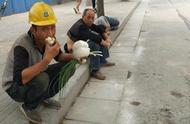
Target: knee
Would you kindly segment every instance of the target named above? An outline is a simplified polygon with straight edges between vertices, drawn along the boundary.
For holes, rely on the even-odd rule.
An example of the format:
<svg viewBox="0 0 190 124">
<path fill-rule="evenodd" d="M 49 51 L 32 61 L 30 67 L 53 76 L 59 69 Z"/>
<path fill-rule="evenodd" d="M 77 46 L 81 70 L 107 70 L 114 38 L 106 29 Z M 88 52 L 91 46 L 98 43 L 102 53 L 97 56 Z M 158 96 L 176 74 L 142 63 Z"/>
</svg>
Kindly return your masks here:
<svg viewBox="0 0 190 124">
<path fill-rule="evenodd" d="M 49 83 L 49 77 L 47 73 L 44 72 L 35 77 L 36 87 L 38 89 L 42 92 L 45 92 L 47 90 Z"/>
<path fill-rule="evenodd" d="M 117 20 L 115 20 L 115 25 L 113 26 L 117 26 L 115 27 L 119 26 L 119 21 Z"/>
<path fill-rule="evenodd" d="M 91 51 L 99 51 L 100 49 L 100 45 L 92 41 L 89 41 L 88 44 Z"/>
</svg>

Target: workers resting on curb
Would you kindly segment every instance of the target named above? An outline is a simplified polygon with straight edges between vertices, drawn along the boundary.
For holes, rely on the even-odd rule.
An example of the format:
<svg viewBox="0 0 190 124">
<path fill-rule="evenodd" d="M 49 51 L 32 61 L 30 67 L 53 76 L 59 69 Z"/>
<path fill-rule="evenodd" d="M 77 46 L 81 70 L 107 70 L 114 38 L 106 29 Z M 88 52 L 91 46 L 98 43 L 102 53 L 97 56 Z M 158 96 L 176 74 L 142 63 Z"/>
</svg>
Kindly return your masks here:
<svg viewBox="0 0 190 124">
<path fill-rule="evenodd" d="M 20 109 L 26 118 L 30 121 L 34 123 L 42 123 L 42 118 L 36 110 L 40 103 L 46 106 L 46 107 L 58 109 L 62 106 L 58 101 L 48 99 L 59 92 L 60 88 L 59 87 L 59 81 L 58 76 L 61 69 L 67 62 L 73 59 L 72 55 L 67 53 L 63 53 L 61 50 L 60 45 L 55 36 L 56 32 L 56 24 L 57 20 L 51 7 L 43 2 L 36 2 L 31 8 L 29 12 L 29 22 L 31 26 L 28 32 L 22 35 L 16 40 L 11 49 L 8 55 L 6 65 L 3 76 L 3 83 L 2 85 L 4 89 L 12 99 L 18 102 L 24 102 L 20 108 Z M 47 41 L 48 36 L 55 39 L 55 44 L 51 46 Z M 50 66 L 50 62 L 54 59 L 59 62 L 51 65 Z M 72 74 L 68 76 L 72 77 Z"/>
<path fill-rule="evenodd" d="M 101 80 L 105 80 L 106 76 L 101 73 L 100 71 L 100 67 L 103 66 L 113 66 L 116 64 L 112 62 L 109 62 L 105 59 L 109 57 L 109 53 L 108 48 L 111 44 L 112 43 L 110 39 L 106 37 L 104 37 L 104 30 L 103 30 L 98 26 L 94 24 L 93 24 L 95 17 L 95 13 L 93 9 L 85 9 L 83 13 L 82 18 L 80 19 L 75 23 L 72 26 L 68 31 L 67 34 L 68 37 L 67 42 L 64 47 L 66 52 L 70 52 L 72 51 L 73 43 L 79 40 L 88 41 L 89 47 L 91 50 L 92 51 L 101 51 L 103 56 L 90 56 L 90 68 L 91 76 Z"/>
</svg>

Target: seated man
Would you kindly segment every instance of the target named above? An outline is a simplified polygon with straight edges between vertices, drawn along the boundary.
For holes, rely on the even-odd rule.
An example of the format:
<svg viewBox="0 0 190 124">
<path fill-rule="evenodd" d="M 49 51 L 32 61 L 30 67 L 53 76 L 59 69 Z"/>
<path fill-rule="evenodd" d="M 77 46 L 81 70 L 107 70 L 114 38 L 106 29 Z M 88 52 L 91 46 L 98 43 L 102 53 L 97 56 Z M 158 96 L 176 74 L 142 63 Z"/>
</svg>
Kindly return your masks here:
<svg viewBox="0 0 190 124">
<path fill-rule="evenodd" d="M 72 50 L 73 43 L 79 40 L 88 41 L 87 43 L 88 43 L 91 50 L 92 51 L 102 51 L 103 56 L 102 57 L 98 56 L 90 56 L 90 71 L 92 76 L 98 79 L 103 80 L 106 78 L 100 71 L 100 66 L 111 66 L 115 65 L 115 63 L 109 62 L 105 59 L 110 56 L 109 55 L 108 48 L 111 44 L 111 40 L 109 38 L 105 37 L 104 36 L 104 32 L 101 28 L 94 24 L 93 24 L 95 16 L 95 13 L 93 9 L 85 9 L 83 13 L 82 18 L 80 19 L 74 24 L 72 26 L 67 33 L 68 39 L 66 44 L 65 45 L 65 51 L 67 52 L 71 52 Z"/>
<path fill-rule="evenodd" d="M 41 102 L 47 107 L 51 107 L 57 109 L 61 108 L 61 104 L 57 101 L 52 100 L 48 99 L 58 93 L 61 88 L 59 84 L 59 73 L 61 69 L 66 63 L 72 59 L 72 55 L 67 53 L 63 53 L 60 48 L 60 44 L 55 39 L 55 44 L 51 46 L 46 40 L 49 37 L 55 37 L 56 27 L 55 25 L 57 20 L 51 7 L 43 2 L 36 2 L 32 7 L 29 12 L 29 22 L 31 25 L 30 30 L 26 33 L 20 36 L 13 45 L 8 55 L 5 70 L 4 70 L 2 86 L 3 88 L 8 94 L 12 99 L 18 102 L 24 102 L 20 108 L 21 111 L 28 120 L 34 123 L 42 123 L 41 116 L 37 113 L 36 109 Z M 60 62 L 55 64 L 49 66 L 49 63 L 54 59 Z"/>
<path fill-rule="evenodd" d="M 107 28 L 111 30 L 115 30 L 118 29 L 119 23 L 118 19 L 112 17 L 106 16 L 102 16 L 98 17 L 96 20 L 95 18 L 94 24 L 99 25 L 103 25 L 107 27 Z"/>
</svg>

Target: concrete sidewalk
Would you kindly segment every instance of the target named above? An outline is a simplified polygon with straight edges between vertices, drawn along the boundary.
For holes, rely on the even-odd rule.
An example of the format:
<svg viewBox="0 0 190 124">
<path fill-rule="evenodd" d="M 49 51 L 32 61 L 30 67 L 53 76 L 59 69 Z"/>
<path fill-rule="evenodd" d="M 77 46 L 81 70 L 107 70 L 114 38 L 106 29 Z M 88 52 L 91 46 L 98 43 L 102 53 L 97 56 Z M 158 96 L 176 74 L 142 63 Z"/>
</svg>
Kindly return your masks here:
<svg viewBox="0 0 190 124">
<path fill-rule="evenodd" d="M 131 65 L 134 58 L 135 53 L 139 38 L 139 36 L 145 13 L 146 4 L 141 3 L 127 22 L 122 31 L 115 41 L 113 45 L 110 49 L 110 56 L 109 60 L 115 62 L 116 62 L 116 66 L 110 67 L 105 67 L 100 69 L 106 76 L 106 80 L 103 81 L 92 78 L 91 77 L 80 94 L 77 98 L 75 104 L 71 108 L 67 114 L 64 119 L 63 124 L 126 124 L 127 121 L 130 124 L 132 114 L 126 115 L 125 111 L 129 111 L 127 107 L 123 106 L 129 102 L 124 100 L 125 92 L 127 92 L 126 88 L 130 82 L 129 81 L 132 73 L 131 70 Z"/>
<path fill-rule="evenodd" d="M 69 81 L 64 89 L 63 94 L 56 97 L 58 99 L 62 102 L 62 109 L 58 111 L 45 108 L 44 109 L 41 105 L 38 109 L 45 123 L 52 124 L 56 124 L 60 123 L 64 116 L 68 111 L 73 102 L 80 91 L 89 78 L 88 65 L 84 64 L 77 69 L 75 74 Z M 4 17 L 0 22 L 0 27 L 1 25 L 0 31 L 2 32 L 0 35 L 0 73 L 0 79 L 2 76 L 2 72 L 4 68 L 5 64 L 6 57 L 9 50 L 15 39 L 21 34 L 28 31 L 30 25 L 27 22 L 27 13 L 21 13 L 23 14 L 18 14 L 10 16 Z M 116 17 L 120 20 L 121 24 L 119 29 L 111 34 L 112 39 L 115 40 L 116 38 L 124 27 L 130 17 L 132 13 L 138 5 L 140 1 L 122 2 L 118 1 L 120 0 L 105 0 L 105 11 L 106 15 Z M 24 117 L 19 110 L 18 106 L 19 104 L 10 99 L 6 93 L 0 87 L 0 124 L 28 124 L 28 121 Z M 66 39 L 65 35 L 67 31 L 71 26 L 77 19 L 81 18 L 81 15 L 76 15 L 73 10 L 74 2 L 70 2 L 62 5 L 52 6 L 55 12 L 58 19 L 57 30 L 57 38 L 63 45 Z M 80 10 L 82 10 L 87 7 L 83 3 Z"/>
</svg>

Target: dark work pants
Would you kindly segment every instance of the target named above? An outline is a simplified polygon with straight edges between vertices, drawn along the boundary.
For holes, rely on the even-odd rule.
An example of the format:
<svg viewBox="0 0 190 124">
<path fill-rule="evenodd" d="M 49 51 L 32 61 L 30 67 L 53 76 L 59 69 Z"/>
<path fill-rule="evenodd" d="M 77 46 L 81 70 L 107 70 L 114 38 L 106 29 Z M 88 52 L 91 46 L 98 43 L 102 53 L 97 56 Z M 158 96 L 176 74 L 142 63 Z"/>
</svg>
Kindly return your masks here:
<svg viewBox="0 0 190 124">
<path fill-rule="evenodd" d="M 109 23 L 112 31 L 113 30 L 114 30 L 118 28 L 119 24 L 119 20 L 115 18 L 111 17 L 105 16 Z"/>
<path fill-rule="evenodd" d="M 61 69 L 66 63 L 55 63 L 57 64 L 50 65 L 46 70 L 35 77 L 29 82 L 28 83 L 24 85 L 20 85 L 14 82 L 13 81 L 13 85 L 7 90 L 7 92 L 11 98 L 18 102 L 24 102 L 25 107 L 28 109 L 35 109 L 42 101 L 51 97 L 58 93 L 61 88 L 59 88 L 59 73 Z M 70 75 L 70 76 L 71 77 L 73 74 Z M 64 83 L 66 83 L 65 81 Z"/>
<path fill-rule="evenodd" d="M 107 62 L 106 59 L 107 58 L 109 57 L 109 52 L 108 48 L 107 48 L 92 41 L 88 41 L 87 43 L 88 43 L 90 50 L 91 51 L 101 51 L 103 56 L 96 56 L 90 55 L 90 66 L 89 64 L 90 68 L 90 72 L 96 71 L 99 70 L 99 69 L 102 63 L 103 64 Z"/>
</svg>

